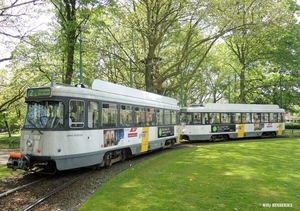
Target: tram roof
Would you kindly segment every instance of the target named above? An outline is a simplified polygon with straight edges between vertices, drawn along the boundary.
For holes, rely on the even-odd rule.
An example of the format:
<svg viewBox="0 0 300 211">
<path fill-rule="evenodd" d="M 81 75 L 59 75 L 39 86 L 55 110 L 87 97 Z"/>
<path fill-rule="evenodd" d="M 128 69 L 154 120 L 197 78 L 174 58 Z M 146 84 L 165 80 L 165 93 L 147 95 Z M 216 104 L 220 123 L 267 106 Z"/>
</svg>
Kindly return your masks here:
<svg viewBox="0 0 300 211">
<path fill-rule="evenodd" d="M 106 102 L 111 102 L 129 104 L 145 106 L 150 107 L 159 107 L 167 109 L 179 110 L 178 101 L 175 99 L 168 97 L 148 92 L 128 87 L 104 81 L 100 80 L 95 80 L 92 85 L 92 89 L 88 88 L 82 88 L 81 85 L 76 86 L 72 86 L 63 84 L 55 84 L 55 82 L 51 88 L 51 96 L 56 96 L 76 98 L 82 98 L 100 100 Z M 48 87 L 40 87 L 38 88 L 31 88 L 34 89 L 42 89 Z M 32 98 L 37 99 L 33 95 Z"/>
<path fill-rule="evenodd" d="M 205 104 L 192 104 L 185 108 L 182 108 L 188 112 L 238 112 L 286 112 L 281 108 L 277 105 L 271 104 L 226 104 L 212 103 L 209 103 Z"/>
</svg>

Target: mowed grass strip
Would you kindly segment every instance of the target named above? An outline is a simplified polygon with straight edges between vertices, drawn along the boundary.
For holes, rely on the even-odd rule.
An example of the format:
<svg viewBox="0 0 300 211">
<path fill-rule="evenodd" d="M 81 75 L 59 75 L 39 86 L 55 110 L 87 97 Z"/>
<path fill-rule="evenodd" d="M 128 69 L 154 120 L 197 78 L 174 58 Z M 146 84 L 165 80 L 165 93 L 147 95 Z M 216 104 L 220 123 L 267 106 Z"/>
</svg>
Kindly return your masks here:
<svg viewBox="0 0 300 211">
<path fill-rule="evenodd" d="M 254 140 L 237 141 L 173 150 L 132 167 L 109 181 L 100 189 L 81 207 L 79 211 L 104 210 L 170 210 L 175 211 L 180 210 L 184 211 L 189 210 L 263 210 L 275 203 L 284 203 L 278 206 L 292 206 L 292 208 L 274 208 L 271 210 L 300 210 L 300 139 L 260 139 Z"/>
<path fill-rule="evenodd" d="M 10 176 L 12 176 L 16 174 L 24 173 L 24 170 L 17 170 L 12 172 L 10 168 L 6 168 L 8 167 L 6 165 L 2 165 L 1 167 L 0 165 L 0 183 L 1 181 L 1 180 Z"/>
</svg>

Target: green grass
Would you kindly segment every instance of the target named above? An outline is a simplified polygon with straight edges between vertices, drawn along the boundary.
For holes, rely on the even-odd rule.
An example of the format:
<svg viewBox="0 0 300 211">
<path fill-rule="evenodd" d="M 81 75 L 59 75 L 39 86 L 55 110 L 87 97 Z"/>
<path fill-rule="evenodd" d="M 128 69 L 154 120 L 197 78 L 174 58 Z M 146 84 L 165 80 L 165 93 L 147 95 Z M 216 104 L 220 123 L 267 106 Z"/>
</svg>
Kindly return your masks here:
<svg viewBox="0 0 300 211">
<path fill-rule="evenodd" d="M 299 166 L 300 160 L 300 139 L 265 139 L 237 141 L 173 150 L 139 164 L 123 172 L 103 185 L 79 210 L 83 211 L 100 210 L 152 210 L 164 210 L 169 211 L 203 210 L 207 211 L 216 210 L 265 210 L 264 205 L 275 203 L 291 203 L 294 210 L 300 210 L 300 170 Z M 280 210 L 289 208 L 274 208 L 271 210 Z"/>
<path fill-rule="evenodd" d="M 9 137 L 7 133 L 0 133 L 0 149 L 17 148 L 19 148 L 20 134 L 13 134 L 12 137 Z M 7 177 L 12 175 L 11 169 L 7 168 L 7 166 L 5 165 L 0 166 L 0 179 Z M 17 174 L 25 172 L 22 170 L 17 170 L 13 172 L 13 174 Z"/>
<path fill-rule="evenodd" d="M 11 169 L 7 168 L 7 167 L 6 165 L 2 165 L 1 167 L 0 165 L 0 179 L 2 179 L 12 175 L 12 174 L 16 175 L 14 174 L 24 173 L 24 170 L 18 170 L 11 172 Z"/>
<path fill-rule="evenodd" d="M 12 135 L 10 138 L 7 133 L 0 133 L 0 149 L 3 148 L 1 149 L 7 148 L 5 149 L 10 148 L 18 148 L 19 146 L 20 138 L 20 134 L 12 134 Z"/>
<path fill-rule="evenodd" d="M 298 129 L 286 129 L 284 135 L 291 136 L 300 136 L 300 130 Z"/>
</svg>

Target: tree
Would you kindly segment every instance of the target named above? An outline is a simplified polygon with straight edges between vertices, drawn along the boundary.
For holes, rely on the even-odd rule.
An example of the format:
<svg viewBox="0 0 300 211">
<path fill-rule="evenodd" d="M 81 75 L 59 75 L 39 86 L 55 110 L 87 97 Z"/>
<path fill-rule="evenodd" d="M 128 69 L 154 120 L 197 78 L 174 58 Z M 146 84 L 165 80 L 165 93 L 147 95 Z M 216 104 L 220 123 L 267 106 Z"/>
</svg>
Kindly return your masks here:
<svg viewBox="0 0 300 211">
<path fill-rule="evenodd" d="M 244 26 L 224 36 L 224 39 L 231 53 L 231 55 L 236 57 L 236 62 L 231 65 L 239 79 L 239 96 L 238 103 L 249 103 L 254 100 L 251 96 L 253 93 L 253 89 L 257 88 L 258 84 L 256 82 L 264 79 L 264 78 L 273 67 L 270 66 L 274 62 L 272 58 L 272 48 L 276 48 L 279 42 L 280 36 L 273 36 L 274 32 L 285 31 L 287 27 L 295 21 L 293 14 L 289 9 L 289 5 L 287 1 L 274 2 L 272 1 L 251 1 L 238 2 L 236 5 L 236 9 L 237 13 L 235 19 L 238 25 Z M 263 65 L 265 68 L 259 70 Z M 250 74 L 252 70 L 255 74 Z M 253 83 L 253 87 L 249 86 Z M 263 70 L 266 72 L 259 72 Z"/>
<path fill-rule="evenodd" d="M 78 38 L 82 32 L 83 26 L 87 25 L 93 10 L 99 8 L 103 9 L 103 7 L 107 5 L 109 1 L 100 1 L 94 0 L 90 1 L 62 0 L 50 0 L 56 11 L 58 23 L 59 32 L 58 37 L 59 42 L 58 42 L 60 49 L 61 47 L 60 59 L 63 64 L 65 74 L 63 78 L 63 83 L 71 84 L 73 78 L 75 61 L 75 54 L 77 43 Z"/>
<path fill-rule="evenodd" d="M 16 43 L 21 42 L 30 34 L 34 32 L 37 26 L 34 22 L 35 21 L 41 7 L 40 3 L 34 0 L 22 0 L 8 1 L 2 0 L 0 3 L 0 37 L 1 39 L 0 44 L 0 48 L 2 49 L 0 57 L 0 63 L 3 63 L 7 61 L 11 61 L 13 57 L 12 51 Z M 41 25 L 41 22 L 37 23 Z"/>
<path fill-rule="evenodd" d="M 13 124 L 18 121 L 17 120 L 16 118 L 14 122 L 10 121 L 12 116 L 11 113 L 15 111 L 17 115 L 15 116 L 19 117 L 21 116 L 20 112 L 20 108 L 18 105 L 19 100 L 22 98 L 25 92 L 25 86 L 23 85 L 19 86 L 21 85 L 16 86 L 16 78 L 9 80 L 8 75 L 5 71 L 0 71 L 0 76 L 2 83 L 0 87 L 0 93 L 1 91 L 0 100 L 0 114 L 1 120 L 4 124 L 9 134 L 9 138 L 11 135 L 11 125 L 15 125 Z M 12 86 L 16 87 L 12 90 L 11 88 Z"/>
<path fill-rule="evenodd" d="M 201 75 L 201 65 L 208 54 L 210 49 L 221 36 L 234 28 L 239 27 L 231 24 L 233 21 L 219 12 L 213 2 L 209 1 L 205 2 L 191 2 L 178 0 L 148 1 L 132 1 L 122 2 L 117 12 L 114 11 L 114 16 L 101 16 L 101 21 L 105 21 L 105 26 L 102 25 L 95 29 L 99 32 L 94 39 L 106 43 L 102 45 L 94 42 L 93 48 L 98 48 L 99 60 L 104 61 L 97 65 L 101 66 L 101 73 L 113 73 L 109 75 L 112 81 L 117 81 L 129 84 L 129 71 L 143 80 L 133 77 L 135 87 L 149 91 L 178 98 L 178 94 L 183 80 L 183 84 L 191 83 L 195 75 Z M 222 24 L 216 25 L 216 20 L 222 20 Z M 198 79 L 196 85 L 201 86 Z M 132 68 L 128 67 L 131 63 Z M 220 14 L 223 16 L 218 18 Z"/>
</svg>

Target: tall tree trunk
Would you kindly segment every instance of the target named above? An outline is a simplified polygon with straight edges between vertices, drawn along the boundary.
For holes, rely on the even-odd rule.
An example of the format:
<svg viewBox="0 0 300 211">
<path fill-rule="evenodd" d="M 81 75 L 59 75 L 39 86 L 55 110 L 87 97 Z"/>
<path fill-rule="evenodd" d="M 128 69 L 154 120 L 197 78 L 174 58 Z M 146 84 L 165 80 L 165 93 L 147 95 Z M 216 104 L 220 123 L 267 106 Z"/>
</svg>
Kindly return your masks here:
<svg viewBox="0 0 300 211">
<path fill-rule="evenodd" d="M 245 67 L 243 67 L 243 68 L 240 75 L 240 103 L 245 104 L 246 102 L 245 87 Z"/>
<path fill-rule="evenodd" d="M 7 120 L 3 121 L 5 122 L 5 125 L 7 129 L 9 137 L 11 137 L 11 133 L 10 128 L 8 124 Z"/>
<path fill-rule="evenodd" d="M 152 48 L 150 43 L 149 50 L 147 56 L 147 57 L 144 62 L 145 64 L 145 79 L 146 91 L 154 93 L 156 93 L 155 89 L 154 80 L 154 71 L 155 59 L 155 55 L 154 51 L 155 49 L 153 47 Z M 148 42 L 151 43 L 151 41 Z"/>
<path fill-rule="evenodd" d="M 74 57 L 77 34 L 76 36 L 78 25 L 76 21 L 76 0 L 64 0 L 64 9 L 66 9 L 62 12 L 63 16 L 64 17 L 59 16 L 61 17 L 61 22 L 64 38 L 64 42 L 65 50 L 64 52 L 66 60 L 66 71 L 64 81 L 64 83 L 69 84 L 71 84 L 74 71 Z"/>
</svg>

